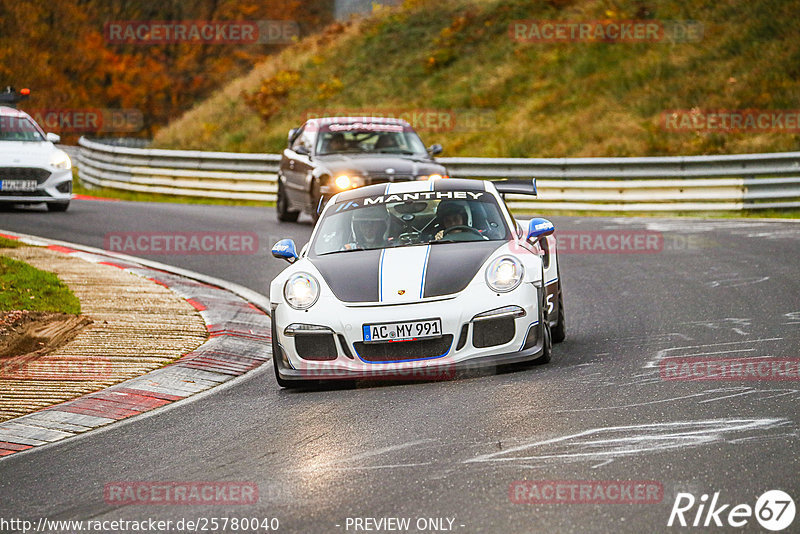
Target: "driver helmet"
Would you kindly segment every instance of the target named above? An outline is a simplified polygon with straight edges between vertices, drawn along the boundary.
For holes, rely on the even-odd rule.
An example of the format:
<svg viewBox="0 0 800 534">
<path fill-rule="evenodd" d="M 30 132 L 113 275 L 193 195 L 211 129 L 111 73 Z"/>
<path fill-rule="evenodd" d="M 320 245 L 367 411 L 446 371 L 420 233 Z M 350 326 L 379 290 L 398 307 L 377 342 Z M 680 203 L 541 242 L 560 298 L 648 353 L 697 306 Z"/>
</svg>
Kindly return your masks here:
<svg viewBox="0 0 800 534">
<path fill-rule="evenodd" d="M 386 212 L 378 208 L 368 208 L 355 211 L 351 220 L 351 229 L 356 242 L 360 245 L 376 245 L 384 241 L 384 235 L 388 228 Z"/>
<path fill-rule="evenodd" d="M 445 228 L 456 226 L 465 226 L 468 222 L 468 218 L 466 208 L 462 203 L 455 201 L 450 201 L 446 200 L 439 203 L 437 210 L 437 217 L 441 225 Z M 455 222 L 458 218 L 459 222 Z"/>
</svg>

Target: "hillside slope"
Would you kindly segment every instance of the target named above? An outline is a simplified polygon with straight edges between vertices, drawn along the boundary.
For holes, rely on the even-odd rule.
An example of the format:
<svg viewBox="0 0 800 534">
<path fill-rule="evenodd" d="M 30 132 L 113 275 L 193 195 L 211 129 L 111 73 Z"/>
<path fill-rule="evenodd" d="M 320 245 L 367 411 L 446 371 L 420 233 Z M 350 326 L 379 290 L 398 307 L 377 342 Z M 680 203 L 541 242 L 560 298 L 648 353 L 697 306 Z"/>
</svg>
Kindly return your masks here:
<svg viewBox="0 0 800 534">
<path fill-rule="evenodd" d="M 794 21 L 800 10 L 799 0 L 732 0 L 604 2 L 589 0 L 459 0 L 445 3 L 426 0 L 408 0 L 402 8 L 380 10 L 368 19 L 329 27 L 325 35 L 310 37 L 257 67 L 247 76 L 237 79 L 156 135 L 155 143 L 158 147 L 253 152 L 278 152 L 284 147 L 286 131 L 302 122 L 307 113 L 348 110 L 420 113 L 424 119 L 437 110 L 460 125 L 421 130 L 425 143 L 442 142 L 447 156 L 532 157 L 661 155 L 763 152 L 800 149 L 799 130 L 783 126 L 776 131 L 679 131 L 665 127 L 665 110 L 788 110 L 800 108 L 800 34 Z M 521 42 L 511 38 L 510 24 L 521 19 L 582 22 L 608 20 L 694 21 L 702 25 L 702 37 L 688 42 L 665 39 L 648 42 Z"/>
</svg>

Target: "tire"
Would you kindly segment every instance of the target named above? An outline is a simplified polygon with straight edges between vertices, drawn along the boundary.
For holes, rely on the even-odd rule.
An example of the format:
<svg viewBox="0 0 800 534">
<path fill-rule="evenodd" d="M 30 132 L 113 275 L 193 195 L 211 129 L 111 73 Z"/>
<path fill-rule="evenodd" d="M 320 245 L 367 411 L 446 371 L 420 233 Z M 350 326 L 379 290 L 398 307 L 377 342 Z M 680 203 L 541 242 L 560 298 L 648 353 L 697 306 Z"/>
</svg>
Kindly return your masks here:
<svg viewBox="0 0 800 534">
<path fill-rule="evenodd" d="M 550 362 L 552 358 L 552 335 L 550 326 L 548 321 L 546 319 L 543 323 L 543 352 L 541 356 L 533 361 L 532 364 L 539 365 L 546 364 Z"/>
<path fill-rule="evenodd" d="M 69 201 L 65 202 L 50 202 L 46 203 L 48 211 L 53 212 L 66 212 L 69 206 Z"/>
<path fill-rule="evenodd" d="M 546 309 L 545 301 L 543 299 L 540 303 L 539 321 L 542 326 L 543 348 L 542 355 L 535 359 L 529 361 L 524 364 L 527 366 L 539 365 L 549 363 L 552 358 L 552 333 Z"/>
<path fill-rule="evenodd" d="M 552 341 L 555 343 L 559 343 L 564 341 L 566 337 L 566 325 L 565 312 L 563 302 L 563 295 L 560 277 L 559 275 L 558 304 L 558 316 L 556 326 L 552 330 Z"/>
<path fill-rule="evenodd" d="M 289 202 L 282 182 L 279 177 L 278 182 L 278 188 L 276 202 L 277 219 L 281 222 L 297 222 L 300 212 L 298 211 L 289 211 Z"/>
</svg>

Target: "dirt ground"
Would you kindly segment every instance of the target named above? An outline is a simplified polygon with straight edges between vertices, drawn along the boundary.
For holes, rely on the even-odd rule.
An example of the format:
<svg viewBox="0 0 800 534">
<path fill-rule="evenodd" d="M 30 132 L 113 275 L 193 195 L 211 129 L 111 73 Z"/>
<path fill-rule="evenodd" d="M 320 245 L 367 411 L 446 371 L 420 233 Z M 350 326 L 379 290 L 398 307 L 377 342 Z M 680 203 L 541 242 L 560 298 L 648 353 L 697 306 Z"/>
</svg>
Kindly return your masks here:
<svg viewBox="0 0 800 534">
<path fill-rule="evenodd" d="M 72 340 L 81 330 L 93 322 L 89 317 L 49 312 L 35 312 L 21 311 L 0 312 L 0 359 L 23 357 L 27 360 L 48 354 Z"/>
</svg>

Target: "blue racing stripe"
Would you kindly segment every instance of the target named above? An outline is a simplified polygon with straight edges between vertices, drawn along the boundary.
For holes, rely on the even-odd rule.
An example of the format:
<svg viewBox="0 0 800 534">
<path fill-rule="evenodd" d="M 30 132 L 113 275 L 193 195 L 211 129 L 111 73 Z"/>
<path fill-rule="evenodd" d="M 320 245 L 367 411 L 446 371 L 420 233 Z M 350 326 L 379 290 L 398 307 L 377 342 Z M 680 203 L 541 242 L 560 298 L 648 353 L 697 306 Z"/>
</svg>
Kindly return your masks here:
<svg viewBox="0 0 800 534">
<path fill-rule="evenodd" d="M 418 297 L 423 298 L 426 271 L 427 269 L 428 257 L 430 253 L 431 245 L 428 245 L 427 248 L 425 258 L 423 265 L 423 269 L 420 287 L 420 293 Z"/>
<path fill-rule="evenodd" d="M 383 298 L 382 291 L 383 269 L 383 262 L 386 249 L 382 249 L 381 252 L 379 270 L 379 278 L 378 282 L 379 292 L 379 302 L 382 302 Z"/>
</svg>

